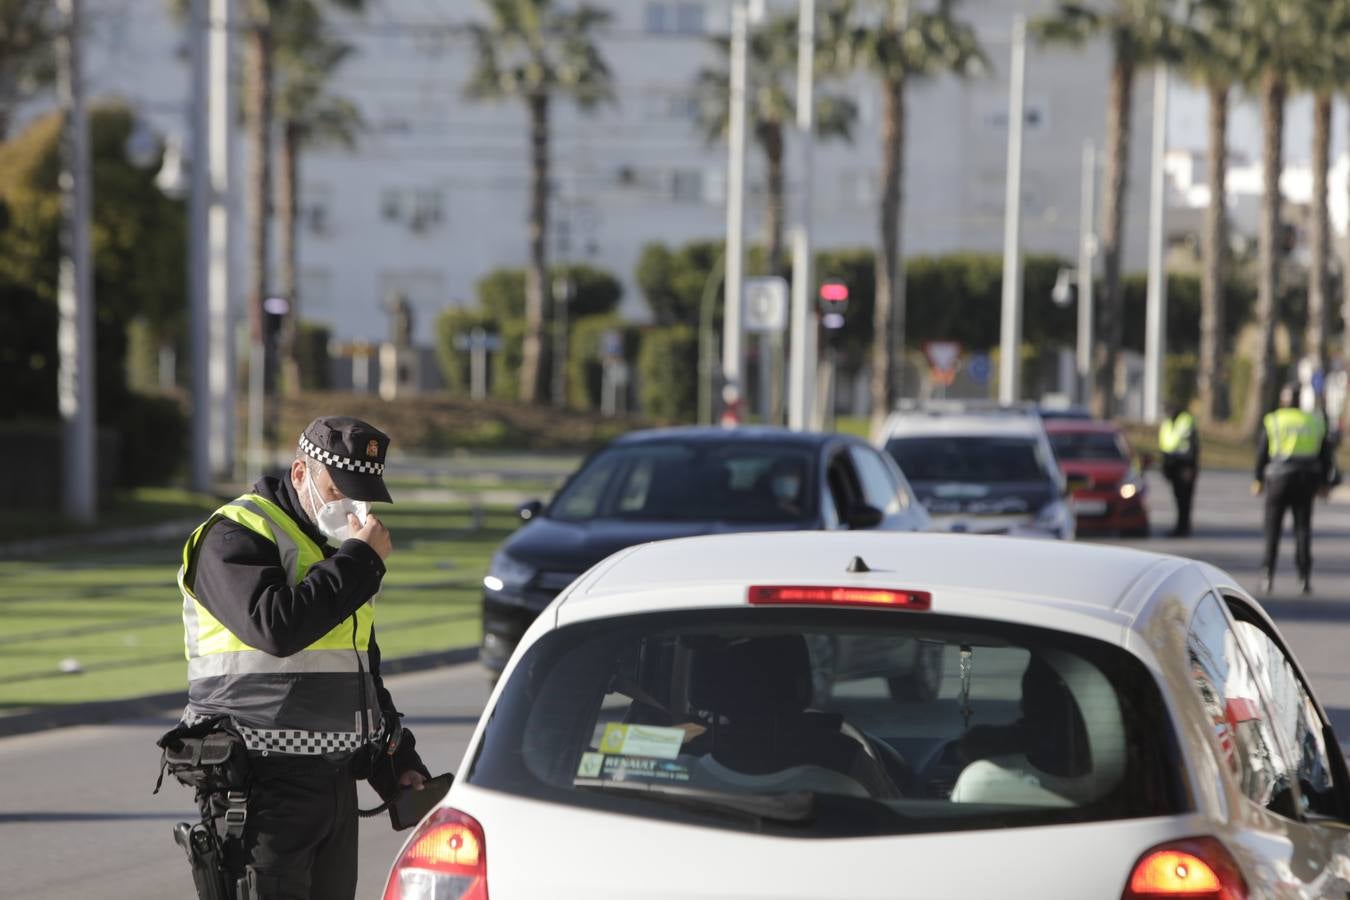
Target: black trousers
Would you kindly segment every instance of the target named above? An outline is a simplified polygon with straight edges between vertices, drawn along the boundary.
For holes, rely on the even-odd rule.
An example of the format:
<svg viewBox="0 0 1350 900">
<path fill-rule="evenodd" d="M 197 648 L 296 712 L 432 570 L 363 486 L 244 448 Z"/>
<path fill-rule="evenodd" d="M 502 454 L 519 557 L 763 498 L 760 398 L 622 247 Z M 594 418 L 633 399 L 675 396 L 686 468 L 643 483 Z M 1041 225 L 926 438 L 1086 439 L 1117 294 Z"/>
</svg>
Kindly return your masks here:
<svg viewBox="0 0 1350 900">
<path fill-rule="evenodd" d="M 1189 534 L 1191 530 L 1191 513 L 1197 472 L 1196 467 L 1188 463 L 1173 463 L 1169 462 L 1164 465 L 1163 473 L 1169 482 L 1173 493 L 1177 511 L 1177 517 L 1175 529 L 1178 534 Z"/>
<path fill-rule="evenodd" d="M 1299 576 L 1305 579 L 1310 577 L 1312 566 L 1311 543 L 1311 527 L 1313 503 L 1319 487 L 1319 479 L 1316 474 L 1298 471 L 1267 478 L 1265 485 L 1265 552 L 1263 564 L 1267 572 L 1274 573 L 1285 512 L 1292 510 L 1296 545 L 1296 563 Z"/>
<path fill-rule="evenodd" d="M 347 765 L 337 766 L 321 758 L 273 756 L 252 759 L 253 779 L 248 799 L 241 858 L 227 860 L 231 879 L 249 877 L 255 900 L 352 900 L 356 892 L 358 831 L 356 785 Z"/>
</svg>

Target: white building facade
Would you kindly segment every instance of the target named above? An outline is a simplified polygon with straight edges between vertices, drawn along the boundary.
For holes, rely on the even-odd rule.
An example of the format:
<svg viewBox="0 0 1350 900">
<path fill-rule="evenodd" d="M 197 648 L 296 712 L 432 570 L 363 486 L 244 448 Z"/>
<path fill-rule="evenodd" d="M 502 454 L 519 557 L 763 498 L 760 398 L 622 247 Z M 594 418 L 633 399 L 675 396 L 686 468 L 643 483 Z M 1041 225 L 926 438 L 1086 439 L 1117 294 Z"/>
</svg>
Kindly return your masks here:
<svg viewBox="0 0 1350 900">
<path fill-rule="evenodd" d="M 381 0 L 359 17 L 336 18 L 335 32 L 356 47 L 332 88 L 357 103 L 368 126 L 353 152 L 315 147 L 301 158 L 300 299 L 304 317 L 328 323 L 339 339 L 380 339 L 388 332 L 382 302 L 395 291 L 413 304 L 419 343 L 431 343 L 434 319 L 444 307 L 473 304 L 475 282 L 495 267 L 525 265 L 529 154 L 524 106 L 471 103 L 462 96 L 473 50 L 463 25 L 484 15 L 475 0 Z M 695 126 L 692 87 L 698 69 L 720 64 L 710 39 L 727 30 L 728 0 L 590 0 L 613 16 L 598 38 L 615 80 L 616 102 L 587 116 L 562 99 L 552 108 L 553 201 L 549 253 L 554 262 L 584 262 L 612 271 L 626 285 L 622 312 L 639 321 L 647 314 L 633 275 L 643 245 L 721 238 L 725 227 L 726 144 L 708 144 Z M 1004 219 L 1009 41 L 1014 15 L 1048 13 L 1052 0 L 987 0 L 960 8 L 977 28 L 993 67 L 985 76 L 962 81 L 943 75 L 910 88 L 903 244 L 906 255 L 1001 251 Z M 1110 57 L 1105 43 L 1078 50 L 1029 48 L 1027 76 L 1023 248 L 1075 258 L 1078 250 L 1080 163 L 1085 139 L 1102 148 Z M 188 80 L 182 28 L 168 16 L 166 0 L 87 0 L 91 23 L 88 74 L 91 98 L 123 98 L 166 135 L 185 129 Z M 860 74 L 831 90 L 853 93 L 861 110 L 851 143 L 817 144 L 813 233 L 818 249 L 876 245 L 881 106 L 874 81 Z M 1136 83 L 1127 210 L 1126 271 L 1141 270 L 1146 258 L 1147 182 L 1152 80 L 1142 72 Z M 748 163 L 747 238 L 762 240 L 764 165 L 753 145 Z M 237 198 L 243 198 L 247 168 L 240 133 Z M 769 2 L 769 13 L 794 13 L 797 3 Z M 243 247 L 243 200 L 238 199 L 237 232 Z M 788 169 L 789 190 L 795 190 L 801 173 Z M 235 280 L 242 311 L 243 270 Z"/>
</svg>

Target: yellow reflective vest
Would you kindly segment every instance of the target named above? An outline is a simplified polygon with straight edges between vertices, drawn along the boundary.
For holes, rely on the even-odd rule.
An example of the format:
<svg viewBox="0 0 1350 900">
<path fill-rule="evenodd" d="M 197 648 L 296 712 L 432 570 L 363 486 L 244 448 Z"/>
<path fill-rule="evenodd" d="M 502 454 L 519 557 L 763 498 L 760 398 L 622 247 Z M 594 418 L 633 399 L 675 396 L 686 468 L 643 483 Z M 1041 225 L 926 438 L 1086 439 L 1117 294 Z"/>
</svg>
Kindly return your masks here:
<svg viewBox="0 0 1350 900">
<path fill-rule="evenodd" d="M 1315 460 L 1319 458 L 1326 433 L 1326 423 L 1321 415 L 1307 412 L 1296 408 L 1286 407 L 1275 410 L 1264 417 L 1264 425 L 1270 459 L 1274 461 Z"/>
<path fill-rule="evenodd" d="M 1175 419 L 1164 419 L 1160 425 L 1159 432 L 1159 451 L 1164 454 L 1177 454 L 1184 455 L 1190 453 L 1195 427 L 1195 422 L 1192 414 L 1183 410 Z"/>
<path fill-rule="evenodd" d="M 291 584 L 298 585 L 313 565 L 325 559 L 322 551 L 278 505 L 257 494 L 246 494 L 221 507 L 192 533 L 185 545 L 178 580 L 182 601 L 189 692 L 188 718 L 228 714 L 253 748 L 271 749 L 284 753 L 321 753 L 350 750 L 365 742 L 380 724 L 377 699 L 368 656 L 374 618 L 373 602 L 367 601 L 355 613 L 299 652 L 280 658 L 248 645 L 211 614 L 195 595 L 191 581 L 196 557 L 210 528 L 225 519 L 275 543 Z M 232 598 L 213 598 L 216 603 L 232 602 Z"/>
</svg>

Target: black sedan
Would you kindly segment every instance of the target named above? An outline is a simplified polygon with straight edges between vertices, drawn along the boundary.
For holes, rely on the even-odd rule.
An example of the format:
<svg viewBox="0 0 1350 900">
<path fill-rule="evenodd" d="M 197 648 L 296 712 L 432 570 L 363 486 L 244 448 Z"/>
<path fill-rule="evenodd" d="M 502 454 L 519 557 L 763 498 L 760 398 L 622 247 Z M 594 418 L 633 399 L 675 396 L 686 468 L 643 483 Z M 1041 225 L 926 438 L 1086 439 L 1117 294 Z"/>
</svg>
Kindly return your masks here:
<svg viewBox="0 0 1350 900">
<path fill-rule="evenodd" d="M 927 529 L 929 517 L 892 459 L 861 440 L 846 435 L 799 432 L 770 428 L 676 428 L 634 432 L 620 437 L 586 459 L 547 506 L 534 500 L 519 509 L 525 523 L 495 553 L 484 581 L 480 659 L 495 678 L 534 618 L 577 576 L 612 553 L 638 543 L 714 533 L 822 529 L 875 528 L 900 531 Z"/>
</svg>

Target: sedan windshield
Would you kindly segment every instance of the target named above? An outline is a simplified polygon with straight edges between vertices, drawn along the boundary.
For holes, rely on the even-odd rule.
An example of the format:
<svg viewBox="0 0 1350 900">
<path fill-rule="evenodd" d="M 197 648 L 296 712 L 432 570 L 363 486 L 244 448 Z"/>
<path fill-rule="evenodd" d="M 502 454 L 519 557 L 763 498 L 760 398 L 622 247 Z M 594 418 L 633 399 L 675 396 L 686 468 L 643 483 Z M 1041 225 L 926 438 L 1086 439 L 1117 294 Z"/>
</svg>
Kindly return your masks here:
<svg viewBox="0 0 1350 900">
<path fill-rule="evenodd" d="M 1049 435 L 1052 448 L 1059 460 L 1089 460 L 1126 461 L 1128 456 L 1119 439 L 1115 434 L 1104 432 L 1053 432 Z"/>
<path fill-rule="evenodd" d="M 1037 628 L 936 615 L 889 611 L 761 608 L 682 611 L 584 622 L 546 634 L 525 653 L 502 690 L 467 778 L 473 784 L 543 801 L 646 818 L 793 836 L 857 836 L 1042 825 L 1171 814 L 1186 808 L 1168 717 L 1154 679 L 1134 657 L 1113 645 Z"/>
<path fill-rule="evenodd" d="M 801 447 L 767 444 L 670 444 L 613 447 L 600 453 L 564 486 L 548 511 L 551 518 L 574 522 L 605 518 L 675 521 L 720 521 L 778 523 L 801 522 L 815 515 L 811 454 Z"/>
<path fill-rule="evenodd" d="M 998 436 L 924 436 L 917 437 L 893 438 L 885 447 L 911 482 L 955 482 L 984 484 L 1045 481 L 1049 479 L 1048 467 L 1041 458 L 1040 444 L 1034 438 Z"/>
</svg>

